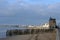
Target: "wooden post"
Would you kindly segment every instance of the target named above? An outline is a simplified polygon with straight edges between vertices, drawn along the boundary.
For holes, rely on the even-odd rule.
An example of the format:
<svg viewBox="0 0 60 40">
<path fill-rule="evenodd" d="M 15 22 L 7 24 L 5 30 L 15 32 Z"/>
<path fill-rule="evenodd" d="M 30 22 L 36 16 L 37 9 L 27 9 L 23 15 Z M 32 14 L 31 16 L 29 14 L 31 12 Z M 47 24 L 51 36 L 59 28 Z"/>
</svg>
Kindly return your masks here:
<svg viewBox="0 0 60 40">
<path fill-rule="evenodd" d="M 22 30 L 22 34 L 24 35 L 24 30 Z"/>
<path fill-rule="evenodd" d="M 29 30 L 30 32 L 31 35 L 31 29 Z"/>
</svg>

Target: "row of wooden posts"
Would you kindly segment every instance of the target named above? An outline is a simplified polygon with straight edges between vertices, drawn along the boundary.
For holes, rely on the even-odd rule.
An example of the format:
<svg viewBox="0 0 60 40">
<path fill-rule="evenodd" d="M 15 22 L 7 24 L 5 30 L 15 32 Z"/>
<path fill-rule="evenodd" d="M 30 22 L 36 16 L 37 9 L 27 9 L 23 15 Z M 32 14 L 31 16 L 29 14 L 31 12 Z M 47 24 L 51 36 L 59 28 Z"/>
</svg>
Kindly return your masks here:
<svg viewBox="0 0 60 40">
<path fill-rule="evenodd" d="M 19 35 L 31 34 L 37 34 L 39 31 L 39 33 L 48 32 L 52 32 L 54 30 L 48 29 L 27 29 L 19 30 L 21 29 L 17 29 L 13 30 L 7 30 L 6 35 L 7 36 Z"/>
</svg>

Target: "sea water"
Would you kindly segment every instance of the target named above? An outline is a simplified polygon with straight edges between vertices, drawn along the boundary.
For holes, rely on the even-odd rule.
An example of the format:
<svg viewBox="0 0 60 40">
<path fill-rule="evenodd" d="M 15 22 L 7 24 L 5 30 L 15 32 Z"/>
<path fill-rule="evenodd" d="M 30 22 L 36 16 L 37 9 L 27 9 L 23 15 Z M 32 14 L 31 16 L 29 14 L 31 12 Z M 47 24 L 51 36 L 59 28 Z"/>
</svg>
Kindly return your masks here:
<svg viewBox="0 0 60 40">
<path fill-rule="evenodd" d="M 0 38 L 6 38 L 6 31 L 8 30 L 17 29 L 21 29 L 23 28 L 13 27 L 0 27 Z"/>
</svg>

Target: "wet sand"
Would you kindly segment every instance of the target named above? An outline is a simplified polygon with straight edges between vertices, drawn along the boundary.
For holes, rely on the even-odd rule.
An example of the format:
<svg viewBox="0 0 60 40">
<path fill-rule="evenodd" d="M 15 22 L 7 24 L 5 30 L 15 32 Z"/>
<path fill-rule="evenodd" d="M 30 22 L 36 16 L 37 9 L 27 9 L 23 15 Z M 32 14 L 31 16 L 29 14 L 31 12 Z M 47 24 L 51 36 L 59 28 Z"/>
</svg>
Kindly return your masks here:
<svg viewBox="0 0 60 40">
<path fill-rule="evenodd" d="M 0 38 L 0 40 L 56 40 L 56 32 L 47 32 L 49 33 L 44 33 L 34 34 L 22 35 L 18 35 L 10 37 L 4 38 Z"/>
</svg>

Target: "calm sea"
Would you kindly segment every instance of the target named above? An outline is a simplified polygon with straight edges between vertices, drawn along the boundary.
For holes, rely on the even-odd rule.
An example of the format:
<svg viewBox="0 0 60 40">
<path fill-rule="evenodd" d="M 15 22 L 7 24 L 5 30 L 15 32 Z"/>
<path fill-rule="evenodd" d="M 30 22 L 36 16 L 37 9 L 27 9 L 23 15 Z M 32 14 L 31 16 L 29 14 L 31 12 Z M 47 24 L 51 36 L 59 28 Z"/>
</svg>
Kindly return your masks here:
<svg viewBox="0 0 60 40">
<path fill-rule="evenodd" d="M 21 29 L 23 28 L 11 27 L 0 27 L 0 38 L 6 38 L 6 32 L 7 30 L 16 29 Z"/>
</svg>

